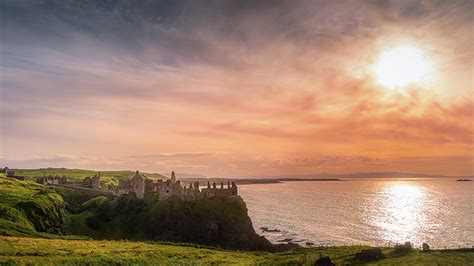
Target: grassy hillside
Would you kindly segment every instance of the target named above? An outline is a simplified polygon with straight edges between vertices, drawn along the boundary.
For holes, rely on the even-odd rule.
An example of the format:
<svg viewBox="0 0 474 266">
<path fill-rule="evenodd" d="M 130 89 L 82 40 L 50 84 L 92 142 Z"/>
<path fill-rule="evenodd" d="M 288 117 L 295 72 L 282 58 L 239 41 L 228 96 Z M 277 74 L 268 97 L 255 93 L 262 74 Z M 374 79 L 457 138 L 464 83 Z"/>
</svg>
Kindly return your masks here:
<svg viewBox="0 0 474 266">
<path fill-rule="evenodd" d="M 229 251 L 189 245 L 183 245 L 166 243 L 115 241 L 69 240 L 8 237 L 0 237 L 0 264 L 46 264 L 50 265 L 79 264 L 137 264 L 196 265 L 209 264 L 232 265 L 312 265 L 319 255 L 328 256 L 338 265 L 346 265 L 354 262 L 353 258 L 356 253 L 366 248 L 358 246 L 352 247 L 338 247 L 303 249 L 303 248 L 287 252 L 279 253 Z M 392 250 L 387 248 L 383 250 L 386 258 L 376 261 L 357 264 L 374 265 L 472 265 L 474 261 L 474 251 L 438 251 L 424 252 L 416 251 L 403 255 L 392 255 Z"/>
<path fill-rule="evenodd" d="M 0 177 L 0 235 L 33 235 L 38 236 L 42 234 L 37 232 L 52 233 L 61 233 L 64 231 L 65 219 L 63 210 L 64 204 L 62 197 L 53 190 L 45 187 L 41 185 L 29 182 L 24 182 L 13 179 Z"/>
<path fill-rule="evenodd" d="M 70 169 L 63 168 L 59 169 L 9 169 L 15 171 L 15 175 L 22 176 L 37 177 L 41 177 L 45 174 L 55 176 L 67 176 L 68 180 L 76 182 L 82 181 L 84 177 L 88 176 L 92 176 L 98 174 L 98 171 L 93 170 L 75 169 Z M 100 171 L 102 181 L 105 182 L 105 186 L 117 187 L 118 181 L 131 178 L 135 173 L 134 171 L 123 170 L 125 171 Z M 148 177 L 156 179 L 164 179 L 165 177 L 159 174 L 153 173 L 145 173 Z"/>
</svg>

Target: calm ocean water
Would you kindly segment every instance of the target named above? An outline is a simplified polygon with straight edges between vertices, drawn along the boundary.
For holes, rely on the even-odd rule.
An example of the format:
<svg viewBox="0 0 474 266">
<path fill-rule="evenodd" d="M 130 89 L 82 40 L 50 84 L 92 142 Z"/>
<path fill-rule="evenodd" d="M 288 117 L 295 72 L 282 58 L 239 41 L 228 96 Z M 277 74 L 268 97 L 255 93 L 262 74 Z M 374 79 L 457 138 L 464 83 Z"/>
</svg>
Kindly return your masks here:
<svg viewBox="0 0 474 266">
<path fill-rule="evenodd" d="M 256 232 L 275 243 L 288 237 L 303 245 L 308 241 L 318 245 L 336 245 L 359 244 L 385 245 L 389 243 L 410 241 L 418 245 L 425 242 L 436 248 L 453 247 L 470 247 L 474 245 L 474 182 L 457 182 L 453 179 L 431 178 L 433 179 L 351 179 L 347 181 L 288 182 L 275 184 L 239 185 L 239 193 L 246 203 Z M 261 227 L 280 230 L 280 232 L 262 232 Z"/>
</svg>

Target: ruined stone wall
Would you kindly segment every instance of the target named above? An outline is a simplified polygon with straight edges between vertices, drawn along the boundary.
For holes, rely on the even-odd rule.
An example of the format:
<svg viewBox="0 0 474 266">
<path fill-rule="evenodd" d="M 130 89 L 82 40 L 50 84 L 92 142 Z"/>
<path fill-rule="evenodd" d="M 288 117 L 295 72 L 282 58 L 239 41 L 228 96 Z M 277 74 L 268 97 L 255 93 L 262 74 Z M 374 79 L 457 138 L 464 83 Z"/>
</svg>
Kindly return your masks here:
<svg viewBox="0 0 474 266">
<path fill-rule="evenodd" d="M 224 196 L 232 196 L 237 195 L 237 187 L 234 182 L 230 183 L 229 181 L 226 188 L 225 189 L 224 184 L 225 183 L 221 182 L 220 187 L 217 187 L 216 183 L 212 183 L 212 188 L 209 182 L 207 188 L 205 188 L 201 189 L 201 195 L 202 193 L 205 197 Z"/>
<path fill-rule="evenodd" d="M 159 200 L 165 200 L 173 196 L 177 196 L 180 194 L 182 194 L 180 190 L 181 187 L 179 183 L 179 187 L 175 185 L 177 185 L 177 183 L 173 183 L 172 180 L 167 180 L 165 181 L 164 181 L 158 191 L 159 195 Z"/>
<path fill-rule="evenodd" d="M 145 177 L 141 175 L 140 175 L 138 171 L 136 171 L 136 173 L 134 177 L 132 178 L 131 182 L 131 186 L 130 191 L 135 193 L 137 197 L 138 198 L 142 199 L 144 198 L 145 190 Z"/>
<path fill-rule="evenodd" d="M 131 188 L 131 184 L 130 180 L 120 180 L 119 183 L 118 191 L 118 195 L 124 195 L 129 193 Z"/>
<path fill-rule="evenodd" d="M 91 178 L 91 188 L 96 189 L 102 189 L 100 185 L 100 173 L 98 176 L 96 175 Z"/>
</svg>

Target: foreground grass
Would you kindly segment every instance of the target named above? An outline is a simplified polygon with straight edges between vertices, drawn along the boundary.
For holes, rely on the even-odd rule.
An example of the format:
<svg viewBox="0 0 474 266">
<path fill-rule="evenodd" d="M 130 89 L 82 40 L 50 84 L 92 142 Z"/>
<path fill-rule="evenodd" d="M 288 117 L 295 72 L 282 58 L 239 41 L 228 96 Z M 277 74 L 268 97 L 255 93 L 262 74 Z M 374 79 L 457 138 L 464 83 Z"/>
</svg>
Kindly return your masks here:
<svg viewBox="0 0 474 266">
<path fill-rule="evenodd" d="M 166 243 L 115 241 L 74 240 L 7 237 L 0 237 L 0 264 L 44 264 L 53 265 L 90 264 L 94 265 L 107 264 L 133 264 L 198 265 L 218 264 L 223 265 L 312 265 L 319 255 L 328 256 L 338 265 L 354 264 L 353 258 L 354 254 L 366 248 L 361 246 L 300 249 L 282 253 L 251 252 L 229 251 L 191 245 L 185 245 Z M 457 250 L 422 252 L 414 251 L 405 255 L 393 255 L 391 248 L 384 248 L 386 258 L 375 262 L 367 263 L 367 265 L 474 265 L 474 252 L 470 250 Z"/>
<path fill-rule="evenodd" d="M 119 241 L 94 241 L 72 240 L 50 240 L 34 238 L 0 237 L 0 264 L 7 263 L 30 264 L 30 263 L 39 264 L 117 264 L 192 264 L 196 263 L 203 264 L 250 264 L 261 262 L 269 261 L 272 255 L 268 253 L 252 253 L 223 251 L 207 248 L 200 248 L 196 246 L 184 246 L 169 244 Z"/>
</svg>

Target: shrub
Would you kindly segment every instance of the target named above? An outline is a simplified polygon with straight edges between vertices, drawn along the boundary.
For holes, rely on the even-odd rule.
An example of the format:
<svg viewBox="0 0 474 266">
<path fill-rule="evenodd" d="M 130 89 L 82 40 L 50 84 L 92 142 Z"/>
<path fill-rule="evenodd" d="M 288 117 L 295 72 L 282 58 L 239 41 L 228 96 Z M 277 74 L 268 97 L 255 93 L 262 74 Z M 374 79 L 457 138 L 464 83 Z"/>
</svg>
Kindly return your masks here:
<svg viewBox="0 0 474 266">
<path fill-rule="evenodd" d="M 86 222 L 87 226 L 89 226 L 91 229 L 96 230 L 100 229 L 101 228 L 100 223 L 97 217 L 93 216 L 91 216 L 86 218 Z"/>
<path fill-rule="evenodd" d="M 355 259 L 359 260 L 360 261 L 369 261 L 382 259 L 384 257 L 380 248 L 372 248 L 370 249 L 362 250 L 362 251 L 355 254 Z"/>
<path fill-rule="evenodd" d="M 314 264 L 314 266 L 334 266 L 335 264 L 331 261 L 330 257 L 326 256 L 322 256 L 324 257 L 320 257 Z"/>
<path fill-rule="evenodd" d="M 22 212 L 15 208 L 2 204 L 0 204 L 0 219 L 2 219 L 13 222 L 19 226 L 20 227 L 32 230 L 34 230 L 34 226 L 33 225 Z"/>
<path fill-rule="evenodd" d="M 86 210 L 101 206 L 103 204 L 108 201 L 108 198 L 104 196 L 99 196 L 94 198 L 93 198 L 82 203 L 82 209 L 85 210 Z"/>
</svg>

